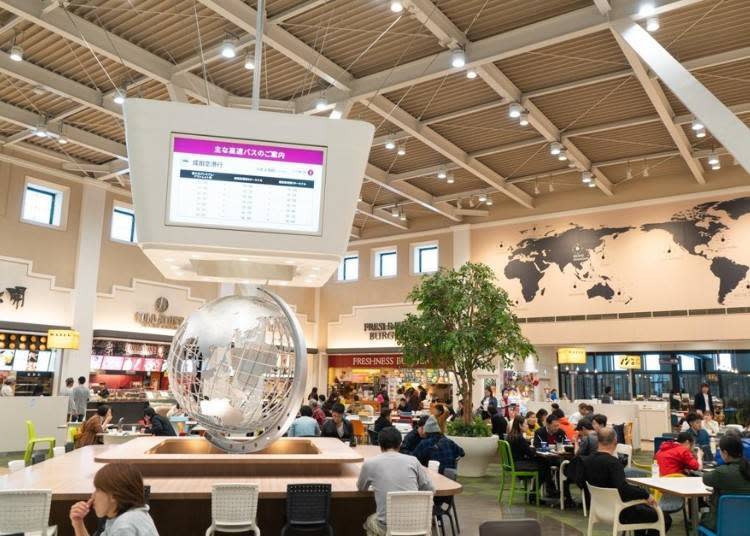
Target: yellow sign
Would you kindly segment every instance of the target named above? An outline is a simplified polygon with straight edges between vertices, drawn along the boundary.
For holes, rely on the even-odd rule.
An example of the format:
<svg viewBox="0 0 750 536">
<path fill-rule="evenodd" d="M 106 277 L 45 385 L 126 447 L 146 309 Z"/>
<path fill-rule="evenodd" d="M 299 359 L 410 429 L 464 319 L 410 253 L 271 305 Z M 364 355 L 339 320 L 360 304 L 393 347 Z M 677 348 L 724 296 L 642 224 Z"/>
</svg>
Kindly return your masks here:
<svg viewBox="0 0 750 536">
<path fill-rule="evenodd" d="M 617 361 L 617 367 L 620 369 L 641 369 L 641 356 L 637 355 L 616 355 Z"/>
<path fill-rule="evenodd" d="M 72 330 L 49 330 L 47 338 L 48 338 L 47 345 L 49 348 L 60 349 L 71 349 L 75 350 L 79 349 L 80 341 L 80 335 L 78 331 Z"/>
<path fill-rule="evenodd" d="M 587 360 L 586 348 L 560 348 L 557 350 L 558 364 L 586 364 Z"/>
</svg>

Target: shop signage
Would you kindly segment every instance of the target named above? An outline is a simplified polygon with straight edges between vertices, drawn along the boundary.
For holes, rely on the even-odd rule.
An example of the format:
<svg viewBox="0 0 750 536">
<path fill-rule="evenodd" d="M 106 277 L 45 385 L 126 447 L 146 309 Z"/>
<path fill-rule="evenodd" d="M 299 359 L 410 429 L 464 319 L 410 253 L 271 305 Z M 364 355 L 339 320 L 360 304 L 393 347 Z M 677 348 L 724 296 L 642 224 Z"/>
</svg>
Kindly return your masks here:
<svg viewBox="0 0 750 536">
<path fill-rule="evenodd" d="M 393 354 L 373 355 L 339 355 L 336 354 L 328 356 L 328 364 L 329 368 L 406 368 L 402 355 Z"/>
<path fill-rule="evenodd" d="M 150 328 L 171 329 L 177 329 L 184 322 L 184 317 L 164 314 L 170 305 L 166 297 L 158 297 L 154 304 L 154 308 L 155 312 L 145 313 L 147 312 L 135 312 L 135 320 L 139 325 Z"/>
<path fill-rule="evenodd" d="M 80 339 L 80 335 L 78 331 L 72 330 L 49 330 L 47 337 L 47 345 L 49 348 L 62 349 L 71 349 L 75 350 L 79 349 Z"/>
<path fill-rule="evenodd" d="M 560 348 L 557 350 L 558 364 L 586 364 L 587 360 L 586 348 Z"/>
<path fill-rule="evenodd" d="M 616 355 L 617 361 L 617 367 L 621 369 L 641 369 L 641 355 Z"/>
<path fill-rule="evenodd" d="M 0 290 L 0 305 L 6 301 L 9 301 L 10 305 L 18 309 L 23 307 L 25 303 L 25 297 L 26 287 L 18 286 L 8 287 L 4 290 Z"/>
<path fill-rule="evenodd" d="M 395 340 L 395 329 L 399 322 L 369 322 L 363 324 L 363 331 L 369 334 L 369 340 Z"/>
</svg>

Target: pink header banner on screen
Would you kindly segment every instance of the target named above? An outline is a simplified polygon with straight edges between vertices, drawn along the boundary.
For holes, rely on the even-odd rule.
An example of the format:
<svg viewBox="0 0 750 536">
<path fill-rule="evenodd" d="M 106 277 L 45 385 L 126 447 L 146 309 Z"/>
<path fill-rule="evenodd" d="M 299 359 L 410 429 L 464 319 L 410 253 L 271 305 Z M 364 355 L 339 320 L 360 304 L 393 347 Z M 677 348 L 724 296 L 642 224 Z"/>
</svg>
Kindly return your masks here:
<svg viewBox="0 0 750 536">
<path fill-rule="evenodd" d="M 228 141 L 219 139 L 211 140 L 175 137 L 173 144 L 173 151 L 180 153 L 234 157 L 256 160 L 265 160 L 316 165 L 322 165 L 324 160 L 324 152 L 320 150 L 293 148 L 281 145 L 275 146 L 248 144 Z"/>
</svg>

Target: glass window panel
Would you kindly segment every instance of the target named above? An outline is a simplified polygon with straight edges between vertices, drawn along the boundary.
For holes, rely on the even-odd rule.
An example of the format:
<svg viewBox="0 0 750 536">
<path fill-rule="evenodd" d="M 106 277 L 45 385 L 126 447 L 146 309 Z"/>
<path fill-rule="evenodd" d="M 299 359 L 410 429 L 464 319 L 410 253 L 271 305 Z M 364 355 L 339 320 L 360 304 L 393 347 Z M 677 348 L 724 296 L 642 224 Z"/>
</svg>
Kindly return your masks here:
<svg viewBox="0 0 750 536">
<path fill-rule="evenodd" d="M 376 277 L 391 277 L 397 275 L 397 253 L 394 251 L 378 252 L 376 271 Z"/>
<path fill-rule="evenodd" d="M 416 257 L 416 264 L 415 262 L 416 273 L 425 273 L 436 272 L 438 269 L 438 246 L 427 246 L 425 247 L 419 247 L 415 249 Z"/>
<path fill-rule="evenodd" d="M 339 267 L 338 278 L 341 281 L 352 281 L 358 279 L 359 261 L 359 256 L 346 256 L 342 261 Z"/>
<path fill-rule="evenodd" d="M 55 194 L 43 190 L 28 186 L 25 193 L 22 217 L 25 220 L 48 225 L 54 225 L 54 216 Z"/>
<path fill-rule="evenodd" d="M 134 213 L 130 210 L 119 208 L 114 208 L 112 219 L 111 239 L 127 242 L 135 242 L 135 222 Z"/>
</svg>

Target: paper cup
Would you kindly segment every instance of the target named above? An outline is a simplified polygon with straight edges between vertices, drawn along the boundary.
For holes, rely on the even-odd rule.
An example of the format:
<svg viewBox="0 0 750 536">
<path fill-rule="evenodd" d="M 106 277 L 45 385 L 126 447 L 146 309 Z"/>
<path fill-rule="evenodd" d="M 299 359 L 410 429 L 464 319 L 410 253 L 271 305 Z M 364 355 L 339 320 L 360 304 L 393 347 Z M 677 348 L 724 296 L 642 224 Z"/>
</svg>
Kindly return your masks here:
<svg viewBox="0 0 750 536">
<path fill-rule="evenodd" d="M 428 462 L 428 469 L 435 472 L 439 472 L 440 464 L 440 462 L 436 460 L 432 460 Z"/>
</svg>

